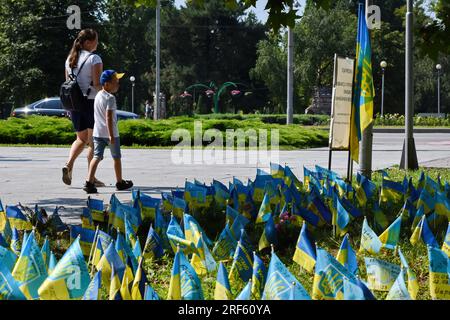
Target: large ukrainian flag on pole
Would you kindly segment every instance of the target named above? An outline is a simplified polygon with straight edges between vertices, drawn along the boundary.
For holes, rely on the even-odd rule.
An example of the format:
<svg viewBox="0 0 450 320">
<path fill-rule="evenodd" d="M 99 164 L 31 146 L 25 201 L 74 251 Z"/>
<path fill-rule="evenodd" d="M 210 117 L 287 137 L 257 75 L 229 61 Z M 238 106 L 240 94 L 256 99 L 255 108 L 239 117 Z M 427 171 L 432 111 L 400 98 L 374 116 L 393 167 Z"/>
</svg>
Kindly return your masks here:
<svg viewBox="0 0 450 320">
<path fill-rule="evenodd" d="M 365 10 L 364 5 L 359 4 L 358 21 L 357 43 L 356 52 L 356 64 L 354 88 L 353 107 L 351 119 L 350 142 L 351 157 L 355 162 L 359 163 L 359 142 L 361 139 L 361 133 L 370 125 L 373 120 L 373 102 L 375 93 L 374 89 L 373 80 L 371 56 L 371 47 L 370 36 L 365 17 Z"/>
</svg>

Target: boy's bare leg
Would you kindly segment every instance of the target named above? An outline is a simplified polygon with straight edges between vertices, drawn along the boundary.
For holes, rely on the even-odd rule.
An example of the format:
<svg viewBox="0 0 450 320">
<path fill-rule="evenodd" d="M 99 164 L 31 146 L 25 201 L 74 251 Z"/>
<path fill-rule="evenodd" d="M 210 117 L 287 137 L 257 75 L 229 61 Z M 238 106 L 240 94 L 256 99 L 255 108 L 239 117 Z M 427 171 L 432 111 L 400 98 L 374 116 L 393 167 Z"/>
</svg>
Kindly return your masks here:
<svg viewBox="0 0 450 320">
<path fill-rule="evenodd" d="M 96 171 L 101 160 L 102 159 L 97 158 L 93 158 L 91 162 L 90 160 L 88 175 L 87 181 L 94 183 L 95 175 Z"/>
<path fill-rule="evenodd" d="M 118 159 L 114 159 L 114 168 L 117 182 L 119 183 L 120 182 L 123 180 L 122 177 L 122 169 L 121 160 L 120 158 Z"/>
</svg>

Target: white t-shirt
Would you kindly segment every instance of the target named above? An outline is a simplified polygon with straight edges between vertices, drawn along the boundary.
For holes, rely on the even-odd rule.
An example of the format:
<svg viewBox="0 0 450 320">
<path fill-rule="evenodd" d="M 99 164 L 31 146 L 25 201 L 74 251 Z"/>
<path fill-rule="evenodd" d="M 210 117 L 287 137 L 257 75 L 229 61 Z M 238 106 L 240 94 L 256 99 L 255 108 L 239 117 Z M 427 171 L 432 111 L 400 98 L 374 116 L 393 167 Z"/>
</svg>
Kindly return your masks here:
<svg viewBox="0 0 450 320">
<path fill-rule="evenodd" d="M 92 81 L 92 66 L 98 64 L 102 64 L 102 60 L 99 55 L 94 54 L 90 56 L 87 60 L 86 59 L 90 53 L 90 51 L 82 50 L 79 57 L 77 67 L 73 69 L 73 72 L 76 77 L 78 75 L 77 79 L 80 87 L 85 95 L 90 87 L 91 89 L 88 99 L 95 99 L 96 93 L 97 95 L 97 90 L 91 85 Z M 67 58 L 65 65 L 66 70 L 69 76 L 72 72 L 71 68 L 69 66 L 69 58 Z M 81 65 L 85 60 L 86 62 L 83 67 L 79 75 L 78 74 L 78 70 Z"/>
<path fill-rule="evenodd" d="M 113 131 L 114 137 L 119 137 L 119 134 L 117 126 L 117 119 L 116 112 L 117 108 L 115 96 L 111 94 L 104 90 L 102 90 L 95 96 L 94 109 L 94 120 L 95 120 L 93 132 L 93 137 L 105 138 L 109 138 L 109 131 L 108 131 L 106 115 L 107 115 L 107 110 L 113 110 Z"/>
</svg>

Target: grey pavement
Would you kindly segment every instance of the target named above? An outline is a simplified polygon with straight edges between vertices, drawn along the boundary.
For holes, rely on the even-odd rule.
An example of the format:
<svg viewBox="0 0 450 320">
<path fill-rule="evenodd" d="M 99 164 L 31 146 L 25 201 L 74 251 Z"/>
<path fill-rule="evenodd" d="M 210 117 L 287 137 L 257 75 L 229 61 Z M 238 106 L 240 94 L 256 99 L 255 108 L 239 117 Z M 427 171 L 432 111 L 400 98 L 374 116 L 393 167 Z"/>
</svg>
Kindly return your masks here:
<svg viewBox="0 0 450 320">
<path fill-rule="evenodd" d="M 32 206 L 37 203 L 51 213 L 55 206 L 64 206 L 60 213 L 66 223 L 80 223 L 81 208 L 86 204 L 87 196 L 82 188 L 87 172 L 86 152 L 75 163 L 72 186 L 63 185 L 61 178 L 61 169 L 67 159 L 69 148 L 0 147 L 0 198 L 4 205 L 14 205 L 20 203 Z M 172 159 L 172 149 L 123 149 L 123 178 L 133 180 L 135 186 L 151 196 L 160 197 L 161 192 L 184 186 L 185 178 L 191 181 L 195 178 L 209 184 L 213 178 L 227 184 L 234 176 L 244 181 L 248 178 L 254 179 L 257 168 L 269 170 L 268 163 L 223 164 L 209 165 L 204 163 L 176 165 Z M 450 133 L 416 133 L 415 138 L 417 152 L 420 165 L 430 167 L 450 167 Z M 373 170 L 399 165 L 404 137 L 403 133 L 374 133 L 373 156 Z M 270 158 L 275 162 L 289 165 L 299 178 L 303 178 L 303 166 L 312 167 L 317 164 L 327 168 L 328 161 L 328 148 L 316 148 L 296 151 L 279 151 L 278 157 Z M 92 196 L 108 203 L 111 194 L 115 193 L 121 201 L 128 202 L 132 199 L 129 191 L 116 192 L 112 160 L 107 150 L 104 161 L 100 164 L 97 177 L 106 183 L 107 187 L 99 189 L 99 194 Z M 347 152 L 334 152 L 332 170 L 345 174 L 347 162 Z M 354 172 L 359 168 L 355 165 Z"/>
</svg>

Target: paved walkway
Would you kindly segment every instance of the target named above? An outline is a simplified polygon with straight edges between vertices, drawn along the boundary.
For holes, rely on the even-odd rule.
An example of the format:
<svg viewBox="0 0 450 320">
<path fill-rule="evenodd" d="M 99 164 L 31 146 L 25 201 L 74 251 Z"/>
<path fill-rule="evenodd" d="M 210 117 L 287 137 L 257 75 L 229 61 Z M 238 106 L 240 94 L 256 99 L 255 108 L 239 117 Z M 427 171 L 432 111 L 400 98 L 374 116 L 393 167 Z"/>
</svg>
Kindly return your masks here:
<svg viewBox="0 0 450 320">
<path fill-rule="evenodd" d="M 84 153 L 77 161 L 74 169 L 72 186 L 65 186 L 61 180 L 61 168 L 65 163 L 68 153 L 68 148 L 49 148 L 3 147 L 0 151 L 0 198 L 4 205 L 12 205 L 20 202 L 25 205 L 37 204 L 51 211 L 56 205 L 66 207 L 59 211 L 67 223 L 79 223 L 79 216 L 87 198 L 82 188 L 87 170 L 87 163 Z M 148 149 L 123 149 L 124 178 L 133 180 L 136 187 L 149 194 L 159 197 L 161 191 L 167 191 L 177 187 L 183 187 L 185 179 L 191 180 L 196 179 L 209 183 L 214 179 L 227 183 L 235 176 L 244 181 L 255 176 L 257 167 L 268 169 L 264 163 L 228 164 L 213 165 L 199 164 L 187 164 L 181 165 L 172 163 L 172 150 Z M 415 137 L 416 147 L 420 164 L 429 167 L 450 167 L 450 133 L 416 133 Z M 374 133 L 373 170 L 380 169 L 399 164 L 404 135 L 400 133 Z M 328 148 L 323 148 L 295 151 L 280 151 L 278 157 L 273 157 L 274 162 L 288 164 L 299 178 L 303 178 L 303 166 L 312 167 L 316 164 L 326 167 L 328 162 Z M 106 153 L 105 159 L 100 165 L 97 177 L 109 186 L 99 189 L 99 194 L 93 196 L 108 202 L 111 194 L 115 192 L 113 166 L 110 155 Z M 333 156 L 333 170 L 345 175 L 347 162 L 347 152 L 335 152 Z M 131 201 L 131 192 L 117 192 L 117 196 L 122 201 Z"/>
</svg>

